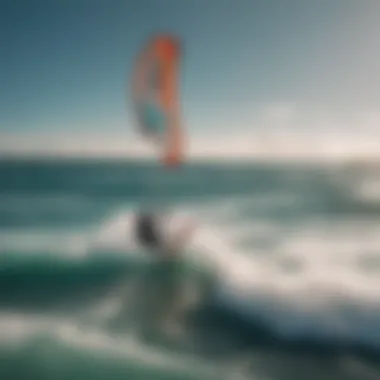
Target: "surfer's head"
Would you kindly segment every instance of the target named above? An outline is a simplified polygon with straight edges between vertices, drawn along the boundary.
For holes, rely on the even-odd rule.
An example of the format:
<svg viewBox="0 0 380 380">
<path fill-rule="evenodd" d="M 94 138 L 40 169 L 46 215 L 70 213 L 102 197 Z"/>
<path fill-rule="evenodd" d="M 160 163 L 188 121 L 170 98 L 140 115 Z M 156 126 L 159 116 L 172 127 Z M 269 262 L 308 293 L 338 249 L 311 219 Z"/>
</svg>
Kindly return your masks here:
<svg viewBox="0 0 380 380">
<path fill-rule="evenodd" d="M 144 246 L 151 248 L 157 248 L 161 246 L 161 241 L 157 219 L 153 213 L 145 211 L 143 211 L 136 215 L 136 233 L 138 241 Z"/>
</svg>

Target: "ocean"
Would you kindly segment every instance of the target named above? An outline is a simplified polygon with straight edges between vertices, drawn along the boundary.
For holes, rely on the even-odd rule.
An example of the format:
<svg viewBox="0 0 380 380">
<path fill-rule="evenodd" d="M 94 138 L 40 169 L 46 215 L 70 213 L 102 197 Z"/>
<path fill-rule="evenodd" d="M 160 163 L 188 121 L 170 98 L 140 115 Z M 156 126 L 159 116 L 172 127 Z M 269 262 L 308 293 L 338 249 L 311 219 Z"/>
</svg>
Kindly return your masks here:
<svg viewBox="0 0 380 380">
<path fill-rule="evenodd" d="M 380 379 L 380 199 L 373 187 L 376 180 L 363 170 L 358 177 L 344 167 L 323 164 L 235 163 L 189 163 L 179 170 L 165 171 L 154 163 L 107 160 L 41 160 L 2 159 L 0 167 L 0 380 L 50 380 L 185 379 L 346 380 Z M 149 295 L 147 281 L 157 289 L 164 277 L 148 277 L 155 264 L 133 239 L 133 216 L 137 209 L 157 207 L 160 212 L 196 220 L 197 228 L 185 254 L 189 270 L 182 275 L 195 296 L 181 308 L 183 316 L 173 334 L 155 330 L 155 309 L 149 303 L 165 304 L 165 292 L 153 299 Z"/>
</svg>

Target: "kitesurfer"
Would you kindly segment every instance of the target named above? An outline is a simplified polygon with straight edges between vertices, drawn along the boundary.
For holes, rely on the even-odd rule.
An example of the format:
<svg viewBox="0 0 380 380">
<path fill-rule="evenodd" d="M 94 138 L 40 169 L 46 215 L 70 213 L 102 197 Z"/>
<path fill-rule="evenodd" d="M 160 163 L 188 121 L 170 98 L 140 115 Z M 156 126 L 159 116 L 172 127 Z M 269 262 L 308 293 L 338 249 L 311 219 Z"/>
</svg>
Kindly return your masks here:
<svg viewBox="0 0 380 380">
<path fill-rule="evenodd" d="M 154 325 L 159 324 L 161 328 L 171 331 L 178 328 L 181 323 L 185 293 L 186 273 L 185 275 L 186 266 L 183 255 L 192 236 L 195 230 L 195 225 L 193 221 L 176 221 L 174 230 L 169 227 L 169 218 L 153 212 L 141 211 L 136 215 L 135 226 L 136 239 L 140 246 L 148 251 L 150 256 L 153 260 L 149 267 L 144 280 L 144 289 L 143 302 L 147 304 L 149 311 L 145 311 L 146 316 L 154 319 Z"/>
</svg>

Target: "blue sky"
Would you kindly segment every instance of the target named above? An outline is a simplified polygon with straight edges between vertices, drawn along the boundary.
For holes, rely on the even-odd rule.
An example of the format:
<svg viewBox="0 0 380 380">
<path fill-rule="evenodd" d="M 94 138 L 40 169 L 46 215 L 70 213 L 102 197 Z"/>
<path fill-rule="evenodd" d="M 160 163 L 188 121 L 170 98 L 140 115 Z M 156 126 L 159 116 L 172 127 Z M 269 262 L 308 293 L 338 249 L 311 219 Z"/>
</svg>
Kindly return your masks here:
<svg viewBox="0 0 380 380">
<path fill-rule="evenodd" d="M 186 44 L 181 78 L 183 109 L 187 126 L 194 134 L 242 131 L 266 128 L 280 119 L 292 128 L 313 128 L 322 123 L 329 125 L 357 125 L 363 118 L 379 121 L 377 110 L 380 100 L 380 54 L 377 40 L 380 29 L 380 5 L 375 1 L 335 0 L 260 0 L 134 0 L 32 0 L 2 0 L 0 16 L 0 69 L 1 75 L 0 98 L 0 132 L 116 132 L 133 129 L 125 87 L 133 58 L 145 39 L 150 33 L 161 30 L 178 34 Z"/>
</svg>

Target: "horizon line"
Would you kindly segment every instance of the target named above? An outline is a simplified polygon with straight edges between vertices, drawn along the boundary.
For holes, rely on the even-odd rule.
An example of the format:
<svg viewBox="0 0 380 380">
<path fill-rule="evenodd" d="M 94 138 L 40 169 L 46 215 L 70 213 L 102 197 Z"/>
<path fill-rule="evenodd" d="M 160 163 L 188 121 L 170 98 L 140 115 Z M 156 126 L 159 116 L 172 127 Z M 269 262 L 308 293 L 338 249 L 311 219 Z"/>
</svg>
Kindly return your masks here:
<svg viewBox="0 0 380 380">
<path fill-rule="evenodd" d="M 341 136 L 327 135 L 313 131 L 307 134 L 287 133 L 283 134 L 241 133 L 229 134 L 218 138 L 208 135 L 202 137 L 198 135 L 189 137 L 189 143 L 186 151 L 187 161 L 211 160 L 226 161 L 295 161 L 299 160 L 316 161 L 344 161 L 358 159 L 376 161 L 380 160 L 380 140 L 368 137 L 364 139 L 348 134 Z M 122 159 L 146 161 L 155 160 L 158 152 L 148 143 L 142 139 L 127 133 L 94 133 L 78 131 L 74 133 L 66 132 L 0 132 L 0 159 L 71 159 Z"/>
</svg>

